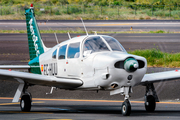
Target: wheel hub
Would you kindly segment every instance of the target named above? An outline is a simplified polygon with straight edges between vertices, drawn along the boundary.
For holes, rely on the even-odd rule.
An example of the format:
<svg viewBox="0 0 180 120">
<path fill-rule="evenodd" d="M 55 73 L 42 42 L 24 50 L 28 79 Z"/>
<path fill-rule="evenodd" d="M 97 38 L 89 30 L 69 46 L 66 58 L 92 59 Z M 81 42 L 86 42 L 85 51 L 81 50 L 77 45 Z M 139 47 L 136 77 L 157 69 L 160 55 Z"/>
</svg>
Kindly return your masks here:
<svg viewBox="0 0 180 120">
<path fill-rule="evenodd" d="M 21 103 L 21 107 L 24 108 L 24 100 L 22 100 Z"/>
<path fill-rule="evenodd" d="M 123 110 L 124 114 L 126 111 L 126 107 L 127 106 L 123 105 Z"/>
</svg>

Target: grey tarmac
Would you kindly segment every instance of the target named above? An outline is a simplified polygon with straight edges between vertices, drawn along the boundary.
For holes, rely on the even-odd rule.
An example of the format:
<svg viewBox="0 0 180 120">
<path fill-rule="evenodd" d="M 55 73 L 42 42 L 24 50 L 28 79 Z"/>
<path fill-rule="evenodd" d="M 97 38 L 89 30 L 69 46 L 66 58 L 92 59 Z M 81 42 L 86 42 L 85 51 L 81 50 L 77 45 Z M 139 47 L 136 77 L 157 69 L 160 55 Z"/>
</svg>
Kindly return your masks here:
<svg viewBox="0 0 180 120">
<path fill-rule="evenodd" d="M 98 21 L 94 20 L 84 20 L 84 22 L 87 28 L 87 30 L 92 31 L 129 31 L 131 27 L 132 27 L 134 31 L 140 31 L 161 30 L 173 32 L 176 31 L 180 31 L 180 20 L 137 20 L 125 20 L 127 21 L 120 20 L 114 20 L 116 21 L 109 20 L 100 20 Z M 37 22 L 40 29 L 43 30 L 80 30 L 78 29 L 84 30 L 84 28 L 81 22 L 81 20 L 38 20 Z M 0 20 L 0 26 L 1 30 L 26 30 L 26 24 L 25 20 Z"/>
<path fill-rule="evenodd" d="M 122 104 L 122 101 L 108 100 L 92 100 L 70 99 L 40 99 L 42 98 L 37 99 L 37 98 L 33 100 L 33 104 L 31 112 L 21 112 L 20 108 L 18 103 L 11 104 L 11 102 L 12 98 L 0 98 L 0 119 L 3 120 L 25 120 L 23 119 L 30 120 L 117 120 L 121 119 L 126 120 L 145 120 L 143 119 L 150 120 L 154 119 L 159 120 L 179 120 L 180 114 L 180 103 L 168 102 L 159 103 L 158 102 L 156 111 L 151 113 L 145 111 L 144 104 L 143 102 L 136 101 L 132 101 L 132 111 L 131 116 L 126 117 L 121 115 L 120 109 L 121 109 L 120 105 Z"/>
</svg>

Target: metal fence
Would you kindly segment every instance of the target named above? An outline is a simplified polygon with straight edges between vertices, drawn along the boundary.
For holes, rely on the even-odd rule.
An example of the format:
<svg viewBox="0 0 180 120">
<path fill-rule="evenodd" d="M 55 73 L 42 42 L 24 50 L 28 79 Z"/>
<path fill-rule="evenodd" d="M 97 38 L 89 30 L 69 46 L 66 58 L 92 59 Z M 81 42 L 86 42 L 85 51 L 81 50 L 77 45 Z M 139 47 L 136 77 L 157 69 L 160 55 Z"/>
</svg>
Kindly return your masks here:
<svg viewBox="0 0 180 120">
<path fill-rule="evenodd" d="M 75 16 L 82 15 L 86 15 L 95 19 L 96 19 L 103 16 L 103 19 L 106 15 L 106 19 L 133 19 L 137 17 L 140 19 L 150 19 L 149 17 L 153 18 L 151 17 L 162 19 L 170 18 L 171 19 L 180 19 L 180 5 L 174 6 L 146 5 L 123 6 L 97 6 L 79 5 L 62 5 L 58 6 L 35 6 L 35 9 L 36 15 L 40 16 L 43 15 L 77 15 Z M 14 5 L 12 6 L 0 6 L 0 14 L 1 16 L 6 15 L 24 15 L 24 9 L 29 7 L 25 6 L 19 5 Z"/>
</svg>

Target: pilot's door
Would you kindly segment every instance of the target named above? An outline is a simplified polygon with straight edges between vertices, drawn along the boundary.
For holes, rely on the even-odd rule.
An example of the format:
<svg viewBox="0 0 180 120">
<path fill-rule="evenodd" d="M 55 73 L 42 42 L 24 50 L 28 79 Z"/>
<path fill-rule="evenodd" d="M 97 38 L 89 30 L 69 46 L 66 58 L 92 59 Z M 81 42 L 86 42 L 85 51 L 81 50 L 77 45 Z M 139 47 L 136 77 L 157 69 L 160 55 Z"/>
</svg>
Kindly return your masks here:
<svg viewBox="0 0 180 120">
<path fill-rule="evenodd" d="M 80 53 L 80 42 L 76 42 L 74 43 L 70 43 L 68 47 L 67 54 L 66 64 L 67 76 L 72 77 L 80 77 L 81 75 L 81 70 L 82 72 L 81 68 L 81 64 Z"/>
<path fill-rule="evenodd" d="M 59 47 L 57 62 L 58 68 L 58 76 L 61 77 L 67 77 L 66 70 L 66 55 L 67 45 L 62 45 L 64 46 Z"/>
</svg>

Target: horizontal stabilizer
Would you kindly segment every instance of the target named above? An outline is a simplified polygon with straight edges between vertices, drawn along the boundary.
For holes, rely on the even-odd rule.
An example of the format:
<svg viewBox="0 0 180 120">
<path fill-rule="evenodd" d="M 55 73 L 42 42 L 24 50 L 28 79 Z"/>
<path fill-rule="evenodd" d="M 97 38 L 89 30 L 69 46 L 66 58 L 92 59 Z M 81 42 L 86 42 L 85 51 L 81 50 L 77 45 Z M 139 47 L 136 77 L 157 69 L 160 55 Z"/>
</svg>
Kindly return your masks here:
<svg viewBox="0 0 180 120">
<path fill-rule="evenodd" d="M 28 65 L 0 65 L 0 69 L 29 69 L 31 67 Z"/>
</svg>

